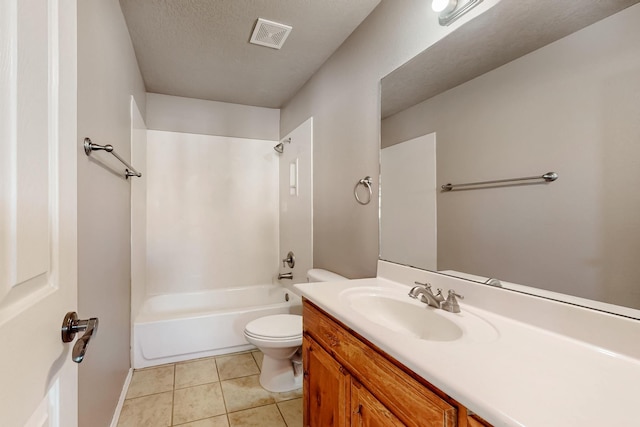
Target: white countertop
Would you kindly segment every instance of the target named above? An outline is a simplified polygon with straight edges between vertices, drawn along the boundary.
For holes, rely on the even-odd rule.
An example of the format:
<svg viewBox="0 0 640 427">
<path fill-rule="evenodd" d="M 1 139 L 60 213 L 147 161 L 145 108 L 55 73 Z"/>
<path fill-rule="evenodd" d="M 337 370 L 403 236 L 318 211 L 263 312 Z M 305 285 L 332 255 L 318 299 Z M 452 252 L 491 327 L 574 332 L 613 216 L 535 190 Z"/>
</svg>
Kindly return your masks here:
<svg viewBox="0 0 640 427">
<path fill-rule="evenodd" d="M 428 381 L 495 426 L 559 427 L 586 426 L 633 426 L 640 425 L 635 409 L 640 401 L 640 361 L 636 358 L 562 334 L 480 308 L 467 298 L 460 302 L 462 314 L 466 312 L 477 315 L 491 324 L 499 334 L 492 340 L 460 340 L 444 342 L 413 339 L 383 328 L 352 309 L 338 296 L 345 290 L 360 287 L 376 287 L 383 291 L 401 288 L 402 293 L 408 291 L 411 286 L 382 278 L 374 278 L 338 282 L 295 284 L 302 295 Z M 519 304 L 527 304 L 528 297 L 540 312 L 540 316 L 553 316 L 553 310 L 545 311 L 540 299 L 521 295 Z M 629 329 L 629 319 L 621 319 L 626 325 L 620 330 L 640 332 L 633 323 Z M 482 285 L 457 283 L 457 291 L 464 294 L 464 286 L 477 286 L 482 293 Z M 640 335 L 627 337 L 640 347 Z M 434 287 L 440 287 L 435 278 L 431 277 Z"/>
</svg>

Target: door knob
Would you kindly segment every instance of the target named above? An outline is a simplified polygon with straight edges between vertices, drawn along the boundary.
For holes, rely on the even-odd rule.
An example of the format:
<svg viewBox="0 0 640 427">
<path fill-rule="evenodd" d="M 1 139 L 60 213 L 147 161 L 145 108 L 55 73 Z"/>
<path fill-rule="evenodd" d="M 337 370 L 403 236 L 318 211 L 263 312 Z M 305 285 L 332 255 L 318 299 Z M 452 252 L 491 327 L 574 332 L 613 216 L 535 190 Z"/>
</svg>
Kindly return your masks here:
<svg viewBox="0 0 640 427">
<path fill-rule="evenodd" d="M 61 336 L 64 343 L 70 342 L 74 339 L 76 334 L 83 331 L 85 332 L 74 345 L 72 353 L 72 360 L 77 363 L 81 363 L 85 355 L 88 344 L 91 338 L 97 334 L 98 324 L 98 318 L 91 318 L 87 320 L 79 320 L 76 312 L 68 312 L 64 318 L 61 330 Z"/>
</svg>

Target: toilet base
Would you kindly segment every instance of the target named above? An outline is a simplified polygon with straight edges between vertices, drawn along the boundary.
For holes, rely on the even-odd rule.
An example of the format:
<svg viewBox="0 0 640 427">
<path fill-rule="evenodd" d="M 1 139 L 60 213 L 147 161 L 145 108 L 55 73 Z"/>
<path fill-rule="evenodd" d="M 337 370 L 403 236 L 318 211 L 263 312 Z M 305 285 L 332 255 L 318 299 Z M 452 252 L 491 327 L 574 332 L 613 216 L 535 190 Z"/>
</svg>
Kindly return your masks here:
<svg viewBox="0 0 640 427">
<path fill-rule="evenodd" d="M 281 359 L 275 359 L 263 353 L 264 355 L 262 363 L 262 367 L 260 377 L 260 383 L 262 387 L 271 392 L 286 392 L 295 390 L 301 388 L 303 376 L 300 372 L 297 376 L 294 373 L 293 363 L 289 358 Z"/>
</svg>

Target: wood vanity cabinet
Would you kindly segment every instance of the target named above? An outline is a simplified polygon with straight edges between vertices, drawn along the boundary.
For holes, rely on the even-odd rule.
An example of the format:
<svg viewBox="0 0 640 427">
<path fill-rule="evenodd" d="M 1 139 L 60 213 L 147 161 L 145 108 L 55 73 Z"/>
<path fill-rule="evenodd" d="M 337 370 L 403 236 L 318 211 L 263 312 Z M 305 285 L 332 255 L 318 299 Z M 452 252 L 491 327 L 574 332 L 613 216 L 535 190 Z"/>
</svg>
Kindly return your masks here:
<svg viewBox="0 0 640 427">
<path fill-rule="evenodd" d="M 392 358 L 305 299 L 303 305 L 304 326 L 303 347 L 304 390 L 304 427 L 385 427 L 404 426 L 427 427 L 484 427 L 491 426 L 479 418 L 468 413 L 467 409 L 396 361 Z"/>
</svg>

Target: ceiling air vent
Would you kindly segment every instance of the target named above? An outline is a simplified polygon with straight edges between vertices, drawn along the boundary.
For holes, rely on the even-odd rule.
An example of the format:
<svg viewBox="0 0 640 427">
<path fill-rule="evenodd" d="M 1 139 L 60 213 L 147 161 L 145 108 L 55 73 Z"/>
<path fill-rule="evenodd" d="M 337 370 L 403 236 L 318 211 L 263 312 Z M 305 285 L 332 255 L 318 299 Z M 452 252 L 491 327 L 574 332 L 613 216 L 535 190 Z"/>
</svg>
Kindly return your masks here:
<svg viewBox="0 0 640 427">
<path fill-rule="evenodd" d="M 293 27 L 259 18 L 258 19 L 256 25 L 250 40 L 251 43 L 276 49 L 280 49 L 284 43 L 291 31 Z"/>
</svg>

